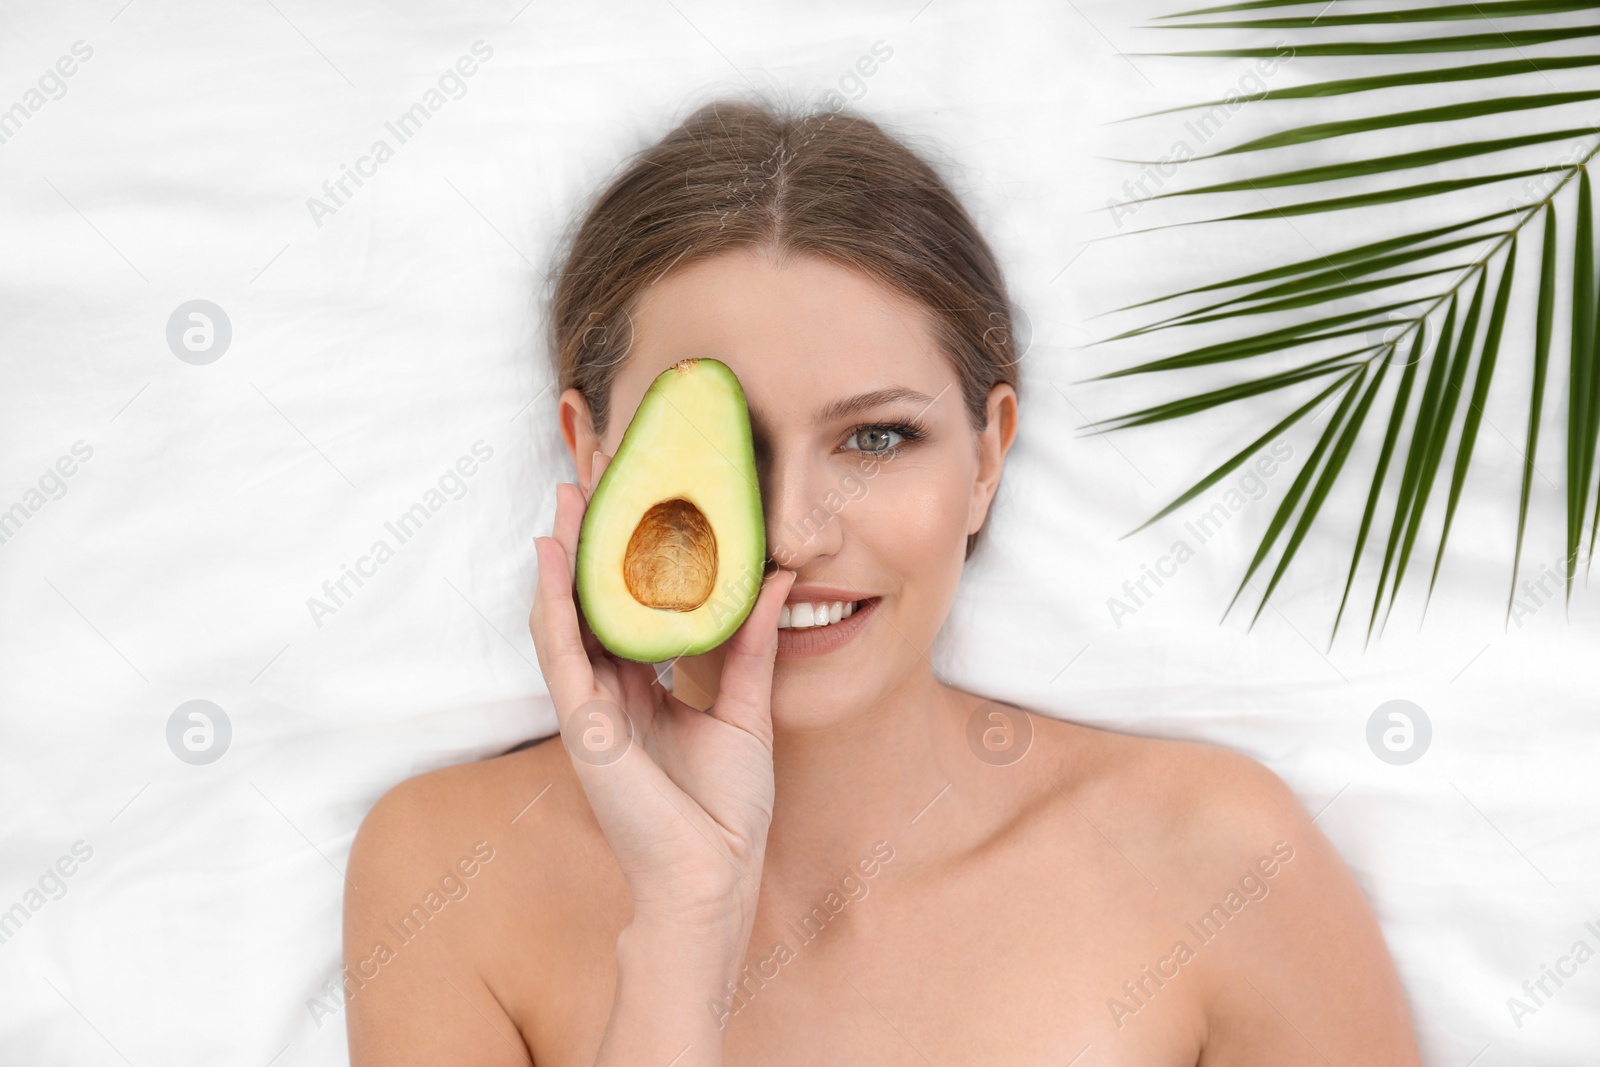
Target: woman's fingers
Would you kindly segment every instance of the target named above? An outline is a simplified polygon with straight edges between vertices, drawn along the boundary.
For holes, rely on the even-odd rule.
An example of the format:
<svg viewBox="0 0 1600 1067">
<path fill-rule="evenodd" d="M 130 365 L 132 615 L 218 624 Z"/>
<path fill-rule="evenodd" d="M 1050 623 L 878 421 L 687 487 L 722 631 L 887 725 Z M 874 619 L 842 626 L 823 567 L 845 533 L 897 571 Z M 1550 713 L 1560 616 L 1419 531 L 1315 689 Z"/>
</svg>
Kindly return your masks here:
<svg viewBox="0 0 1600 1067">
<path fill-rule="evenodd" d="M 580 533 L 587 502 L 577 484 L 562 482 L 556 486 L 557 504 L 553 535 L 565 551 L 569 564 L 569 582 L 575 577 L 576 563 Z"/>
<path fill-rule="evenodd" d="M 771 743 L 770 698 L 781 608 L 797 576 L 795 571 L 781 569 L 764 579 L 754 608 L 728 643 L 728 652 L 724 660 L 716 701 L 708 713 Z"/>
<path fill-rule="evenodd" d="M 633 722 L 638 736 L 642 738 L 654 728 L 657 713 L 665 691 L 659 687 L 654 665 L 623 660 L 617 660 L 617 686 L 623 705 Z"/>
<path fill-rule="evenodd" d="M 542 672 L 556 708 L 573 708 L 590 699 L 595 689 L 594 673 L 580 630 L 571 581 L 571 572 L 564 548 L 556 538 L 538 536 L 535 540 L 538 574 L 538 583 L 531 627 Z"/>
<path fill-rule="evenodd" d="M 593 492 L 610 461 L 611 457 L 597 449 L 593 454 L 589 485 L 584 493 L 585 501 L 592 499 Z"/>
<path fill-rule="evenodd" d="M 554 535 L 567 553 L 569 564 L 570 580 L 575 580 L 577 553 L 583 518 L 587 505 L 584 495 L 575 483 L 560 483 L 557 487 L 557 514 Z M 590 655 L 597 660 L 608 653 L 584 620 L 580 605 L 577 614 L 583 643 Z"/>
</svg>

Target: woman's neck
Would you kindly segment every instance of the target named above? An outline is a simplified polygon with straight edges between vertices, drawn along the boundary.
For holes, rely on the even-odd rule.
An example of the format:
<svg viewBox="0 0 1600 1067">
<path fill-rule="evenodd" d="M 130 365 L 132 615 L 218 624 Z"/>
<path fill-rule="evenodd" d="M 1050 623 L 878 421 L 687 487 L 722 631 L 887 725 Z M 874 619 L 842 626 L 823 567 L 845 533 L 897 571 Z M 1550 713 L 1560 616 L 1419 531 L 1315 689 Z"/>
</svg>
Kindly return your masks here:
<svg viewBox="0 0 1600 1067">
<path fill-rule="evenodd" d="M 943 859 L 981 841 L 996 823 L 995 796 L 974 803 L 971 786 L 980 763 L 966 747 L 966 718 L 978 700 L 939 681 L 926 669 L 908 673 L 894 689 L 879 695 L 853 716 L 823 725 L 785 728 L 781 705 L 774 716 L 775 810 L 767 841 L 763 883 L 777 894 L 808 895 L 870 857 L 875 843 L 884 841 L 911 865 Z M 674 692 L 695 707 L 709 707 L 714 698 L 687 671 L 674 671 Z"/>
<path fill-rule="evenodd" d="M 818 727 L 784 729 L 781 710 L 775 716 L 774 757 L 776 800 L 767 849 L 767 868 L 781 883 L 814 875 L 831 880 L 879 840 L 893 841 L 912 827 L 930 822 L 955 774 L 954 761 L 961 736 L 953 729 L 959 695 L 924 671 L 909 673 L 895 689 L 881 695 L 853 716 Z"/>
</svg>

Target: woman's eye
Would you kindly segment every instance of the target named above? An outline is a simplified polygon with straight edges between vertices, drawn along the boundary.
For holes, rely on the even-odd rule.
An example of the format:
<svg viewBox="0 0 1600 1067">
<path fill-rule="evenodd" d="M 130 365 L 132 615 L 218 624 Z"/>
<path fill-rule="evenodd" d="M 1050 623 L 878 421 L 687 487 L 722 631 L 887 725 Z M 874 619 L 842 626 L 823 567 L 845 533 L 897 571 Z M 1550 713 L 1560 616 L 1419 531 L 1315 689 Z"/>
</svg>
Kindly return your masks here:
<svg viewBox="0 0 1600 1067">
<path fill-rule="evenodd" d="M 904 436 L 894 429 L 886 426 L 867 426 L 859 428 L 853 432 L 850 441 L 859 443 L 846 446 L 870 453 L 891 451 L 903 444 Z"/>
</svg>

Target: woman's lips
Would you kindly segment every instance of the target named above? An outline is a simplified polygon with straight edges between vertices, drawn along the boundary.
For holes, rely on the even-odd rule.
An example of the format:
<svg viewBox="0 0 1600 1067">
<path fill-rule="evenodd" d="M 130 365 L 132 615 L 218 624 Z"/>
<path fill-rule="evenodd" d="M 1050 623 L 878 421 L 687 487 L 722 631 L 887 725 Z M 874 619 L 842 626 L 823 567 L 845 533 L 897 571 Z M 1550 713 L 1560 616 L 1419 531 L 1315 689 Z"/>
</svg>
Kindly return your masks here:
<svg viewBox="0 0 1600 1067">
<path fill-rule="evenodd" d="M 852 615 L 838 622 L 819 627 L 787 628 L 778 630 L 777 659 L 807 658 L 827 654 L 847 644 L 865 627 L 878 608 L 882 597 L 873 597 L 862 600 Z"/>
</svg>

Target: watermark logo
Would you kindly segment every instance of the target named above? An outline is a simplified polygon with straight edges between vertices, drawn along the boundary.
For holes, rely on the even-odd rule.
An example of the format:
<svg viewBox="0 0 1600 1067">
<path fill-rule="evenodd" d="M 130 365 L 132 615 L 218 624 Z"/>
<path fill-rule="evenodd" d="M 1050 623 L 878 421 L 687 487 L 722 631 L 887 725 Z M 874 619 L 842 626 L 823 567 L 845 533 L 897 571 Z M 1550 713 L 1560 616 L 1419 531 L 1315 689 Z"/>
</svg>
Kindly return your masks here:
<svg viewBox="0 0 1600 1067">
<path fill-rule="evenodd" d="M 215 362 L 226 352 L 231 342 L 232 332 L 230 320 L 221 307 L 209 300 L 197 299 L 185 302 L 173 311 L 167 322 L 166 333 L 169 348 L 180 360 L 193 365 L 205 365 Z"/>
<path fill-rule="evenodd" d="M 166 737 L 169 748 L 177 758 L 186 763 L 198 766 L 213 763 L 220 759 L 230 746 L 232 733 L 231 722 L 225 711 L 218 705 L 208 700 L 198 699 L 188 701 L 176 708 L 167 721 Z"/>
<path fill-rule="evenodd" d="M 595 699 L 581 704 L 560 727 L 563 744 L 574 758 L 594 766 L 605 766 L 619 761 L 633 744 L 633 730 L 631 719 L 621 707 L 606 699 Z"/>
<path fill-rule="evenodd" d="M 1364 341 L 1371 349 L 1397 345 L 1413 328 L 1413 318 L 1402 310 L 1391 310 L 1381 319 L 1376 321 L 1364 334 Z M 1422 357 L 1420 348 L 1414 353 L 1405 349 L 1403 358 L 1394 362 L 1399 366 L 1408 366 Z"/>
<path fill-rule="evenodd" d="M 1425 711 L 1417 704 L 1403 699 L 1394 699 L 1379 705 L 1369 717 L 1366 728 L 1367 743 L 1374 755 L 1384 762 L 1394 765 L 1407 765 L 1420 759 L 1430 746 L 1432 733 L 1431 722 Z"/>
<path fill-rule="evenodd" d="M 991 325 L 986 328 L 982 338 L 984 345 L 1001 358 L 1004 366 L 1016 365 L 1029 353 L 1033 339 L 1033 329 L 1030 317 L 1022 307 L 1012 304 L 1009 309 L 1009 316 L 996 312 L 990 312 L 987 317 Z M 1008 341 L 1010 345 L 1010 353 L 1008 358 L 1006 352 Z"/>
<path fill-rule="evenodd" d="M 992 701 L 985 701 L 972 710 L 967 720 L 966 737 L 968 747 L 978 759 L 993 766 L 1007 766 L 1015 764 L 1025 757 L 1030 749 L 1034 734 L 1031 714 L 1024 709 Z"/>
</svg>

